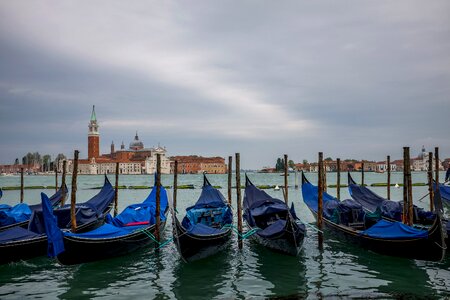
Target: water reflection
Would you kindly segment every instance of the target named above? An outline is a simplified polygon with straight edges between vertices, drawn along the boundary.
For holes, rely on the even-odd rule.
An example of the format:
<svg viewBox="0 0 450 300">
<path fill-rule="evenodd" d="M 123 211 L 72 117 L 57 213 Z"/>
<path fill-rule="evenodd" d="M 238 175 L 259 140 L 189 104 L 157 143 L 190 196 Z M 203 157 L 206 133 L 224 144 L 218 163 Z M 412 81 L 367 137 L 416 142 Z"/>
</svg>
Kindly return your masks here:
<svg viewBox="0 0 450 300">
<path fill-rule="evenodd" d="M 302 252 L 296 257 L 286 255 L 273 252 L 260 245 L 253 245 L 252 250 L 257 259 L 255 266 L 256 271 L 261 277 L 264 280 L 271 284 L 267 296 L 287 297 L 306 297 L 308 288 L 307 289 L 306 269 L 304 257 L 304 253 Z"/>
<path fill-rule="evenodd" d="M 174 280 L 171 286 L 173 293 L 177 299 L 211 299 L 220 295 L 223 282 L 226 278 L 226 274 L 230 274 L 231 270 L 230 260 L 234 256 L 230 255 L 229 249 L 227 249 L 218 254 L 204 259 L 188 263 L 183 262 L 181 258 L 178 259 L 174 266 L 173 272 Z"/>
</svg>

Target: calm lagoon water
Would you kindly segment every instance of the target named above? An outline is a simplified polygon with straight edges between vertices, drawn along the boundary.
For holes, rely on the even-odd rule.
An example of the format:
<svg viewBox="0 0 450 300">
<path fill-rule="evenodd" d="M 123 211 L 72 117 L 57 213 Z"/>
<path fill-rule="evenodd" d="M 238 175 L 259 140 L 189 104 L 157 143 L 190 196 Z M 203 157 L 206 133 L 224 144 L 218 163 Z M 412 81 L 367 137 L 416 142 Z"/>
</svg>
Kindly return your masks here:
<svg viewBox="0 0 450 300">
<path fill-rule="evenodd" d="M 151 248 L 144 249 L 127 256 L 70 267 L 61 266 L 53 260 L 45 257 L 0 266 L 0 299 L 44 298 L 53 299 L 127 298 L 140 299 L 192 299 L 277 298 L 363 298 L 450 298 L 450 255 L 441 263 L 420 261 L 382 256 L 346 243 L 329 234 L 325 235 L 324 251 L 317 250 L 317 235 L 314 229 L 308 227 L 308 235 L 304 243 L 304 248 L 298 257 L 291 257 L 274 253 L 245 239 L 243 251 L 238 251 L 236 240 L 221 254 L 190 264 L 182 262 L 173 244 L 166 246 L 157 256 Z M 196 190 L 178 190 L 178 209 L 180 216 L 186 207 L 193 204 L 201 193 L 202 175 L 179 175 L 179 184 L 195 184 Z M 103 185 L 103 176 L 78 176 L 77 201 L 84 202 L 99 191 L 92 188 Z M 289 176 L 289 201 L 294 202 L 298 216 L 306 223 L 313 223 L 313 218 L 302 201 L 300 189 L 294 189 L 295 175 Z M 130 204 L 142 201 L 151 190 L 127 190 L 119 190 L 119 210 Z M 257 185 L 282 185 L 284 178 L 278 174 L 265 174 L 249 173 L 249 177 Z M 128 186 L 153 185 L 153 175 L 128 176 L 120 176 L 120 184 Z M 25 185 L 54 185 L 54 176 L 25 176 Z M 413 187 L 413 194 L 417 205 L 424 207 L 428 206 L 428 198 L 418 201 L 423 196 L 427 194 L 427 187 Z M 226 198 L 227 175 L 208 175 L 212 184 L 222 186 L 222 192 Z M 5 191 L 1 203 L 16 204 L 19 198 L 19 191 Z M 386 182 L 386 174 L 366 173 L 365 178 L 366 183 Z M 25 190 L 25 202 L 38 204 L 40 190 Z M 0 186 L 20 185 L 20 177 L 0 177 Z M 426 182 L 426 173 L 413 173 L 413 182 Z M 391 188 L 392 199 L 402 199 L 402 189 Z M 172 227 L 169 220 L 162 238 L 170 240 Z M 173 185 L 173 177 L 165 174 L 162 179 L 164 185 Z M 393 173 L 392 183 L 402 183 L 402 173 Z M 335 173 L 328 173 L 327 184 L 333 184 L 336 180 Z M 317 174 L 308 172 L 307 176 L 313 184 L 317 182 Z M 382 196 L 386 196 L 386 188 L 371 188 Z M 269 194 L 282 198 L 281 191 L 266 190 Z M 344 187 L 341 191 L 342 199 L 350 197 Z M 361 176 L 356 173 L 352 175 L 358 182 Z M 328 192 L 335 195 L 335 189 L 328 188 Z M 342 173 L 342 183 L 346 183 L 346 176 Z M 53 190 L 44 190 L 47 194 L 52 194 Z M 115 177 L 109 176 L 112 183 Z"/>
</svg>

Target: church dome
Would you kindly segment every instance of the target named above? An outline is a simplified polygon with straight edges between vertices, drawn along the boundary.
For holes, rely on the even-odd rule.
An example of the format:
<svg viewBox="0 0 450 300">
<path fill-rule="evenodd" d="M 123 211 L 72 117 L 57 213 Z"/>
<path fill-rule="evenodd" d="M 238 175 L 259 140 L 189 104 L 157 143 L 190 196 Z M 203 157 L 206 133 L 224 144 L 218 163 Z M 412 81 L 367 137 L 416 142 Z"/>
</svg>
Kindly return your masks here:
<svg viewBox="0 0 450 300">
<path fill-rule="evenodd" d="M 139 150 L 144 148 L 144 147 L 143 143 L 139 140 L 139 138 L 137 133 L 137 131 L 134 139 L 130 144 L 129 148 L 132 150 Z"/>
</svg>

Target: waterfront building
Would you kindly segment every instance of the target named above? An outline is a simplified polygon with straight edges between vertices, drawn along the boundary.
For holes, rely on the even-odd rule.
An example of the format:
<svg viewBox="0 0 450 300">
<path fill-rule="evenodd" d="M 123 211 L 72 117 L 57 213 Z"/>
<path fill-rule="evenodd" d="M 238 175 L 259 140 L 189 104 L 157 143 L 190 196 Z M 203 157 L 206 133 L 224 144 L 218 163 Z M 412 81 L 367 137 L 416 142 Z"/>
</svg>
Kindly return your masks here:
<svg viewBox="0 0 450 300">
<path fill-rule="evenodd" d="M 171 162 L 171 167 L 172 173 L 174 170 L 174 160 L 178 161 L 178 173 L 185 174 L 199 174 L 203 173 L 216 174 L 223 174 L 227 173 L 227 166 L 225 163 L 225 159 L 221 157 L 205 157 L 192 155 L 190 156 L 175 156 L 170 158 Z"/>
</svg>

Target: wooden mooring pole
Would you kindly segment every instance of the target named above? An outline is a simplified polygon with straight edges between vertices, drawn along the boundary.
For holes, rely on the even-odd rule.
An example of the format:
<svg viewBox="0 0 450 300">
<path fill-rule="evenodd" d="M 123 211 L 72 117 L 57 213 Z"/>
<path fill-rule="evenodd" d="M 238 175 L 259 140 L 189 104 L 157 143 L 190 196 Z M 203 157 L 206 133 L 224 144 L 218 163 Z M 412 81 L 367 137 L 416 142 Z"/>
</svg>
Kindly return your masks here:
<svg viewBox="0 0 450 300">
<path fill-rule="evenodd" d="M 340 180 L 341 182 L 340 175 L 340 170 L 341 172 L 340 165 L 340 158 L 337 158 L 337 182 L 336 186 L 337 192 L 336 190 L 337 194 L 337 199 L 340 200 Z"/>
<path fill-rule="evenodd" d="M 390 200 L 390 192 L 391 176 L 391 170 L 390 157 L 388 154 L 387 159 L 387 199 Z"/>
<path fill-rule="evenodd" d="M 71 230 L 72 232 L 76 232 L 77 227 L 76 218 L 76 199 L 77 183 L 78 163 L 79 151 L 75 149 L 74 154 L 74 160 L 72 176 L 71 198 Z"/>
<path fill-rule="evenodd" d="M 361 186 L 364 186 L 364 161 L 362 161 L 361 164 Z"/>
<path fill-rule="evenodd" d="M 58 190 L 58 171 L 56 167 L 55 168 L 55 194 Z"/>
<path fill-rule="evenodd" d="M 119 162 L 116 162 L 115 177 L 115 189 L 114 206 L 114 216 L 115 218 L 118 214 L 118 193 L 119 171 Z"/>
<path fill-rule="evenodd" d="M 238 245 L 239 249 L 243 249 L 243 242 L 241 237 L 242 235 L 243 230 L 242 217 L 241 190 L 240 173 L 240 154 L 236 152 L 235 156 L 236 164 L 236 169 L 235 167 L 236 173 L 236 186 L 237 200 L 237 204 L 238 232 L 239 234 L 238 239 Z"/>
<path fill-rule="evenodd" d="M 161 183 L 161 163 L 160 154 L 157 154 L 157 163 L 156 172 L 157 172 L 156 179 L 156 200 L 155 221 L 155 237 L 157 242 L 155 250 L 158 254 L 159 250 L 160 240 L 160 203 Z"/>
<path fill-rule="evenodd" d="M 319 230 L 318 240 L 319 244 L 319 249 L 322 250 L 323 248 L 323 236 L 322 232 L 323 228 L 323 195 L 324 189 L 323 184 L 324 186 L 323 175 L 324 170 L 323 161 L 323 153 L 319 151 L 318 158 L 319 162 L 318 163 L 319 170 L 318 175 L 318 209 L 317 222 L 317 226 Z"/>
<path fill-rule="evenodd" d="M 433 171 L 432 173 L 433 165 L 433 153 L 431 152 L 429 152 L 428 157 L 428 173 L 427 171 L 428 179 L 429 198 L 430 200 L 430 211 L 434 211 L 434 206 L 433 199 L 434 195 L 433 186 Z"/>
<path fill-rule="evenodd" d="M 439 147 L 435 147 L 435 177 L 436 187 L 439 187 Z"/>
<path fill-rule="evenodd" d="M 63 207 L 65 205 L 66 197 L 66 188 L 65 190 L 66 182 L 66 171 L 67 161 L 65 160 L 63 160 L 62 181 L 61 185 L 63 190 L 62 191 L 63 194 L 61 203 L 61 207 Z"/>
<path fill-rule="evenodd" d="M 288 205 L 288 160 L 288 155 L 286 154 L 284 154 L 284 197 L 286 205 Z"/>
<path fill-rule="evenodd" d="M 231 207 L 232 203 L 232 156 L 229 156 L 228 159 L 228 191 L 227 189 L 228 195 L 228 202 Z"/>
<path fill-rule="evenodd" d="M 414 211 L 413 205 L 412 186 L 411 164 L 410 159 L 410 154 L 409 147 L 407 147 L 407 158 L 408 170 L 407 174 L 408 174 L 407 180 L 408 188 L 407 193 L 408 191 L 408 225 L 411 226 L 413 225 Z"/>
<path fill-rule="evenodd" d="M 408 194 L 407 189 L 408 191 L 407 182 L 407 148 L 409 147 L 403 147 L 403 205 L 402 216 L 402 220 L 404 224 L 407 224 L 407 217 L 408 199 Z"/>
<path fill-rule="evenodd" d="M 179 161 L 175 160 L 174 165 L 174 175 L 173 192 L 173 205 L 174 211 L 176 214 L 177 200 L 177 187 L 178 169 L 178 162 Z"/>
<path fill-rule="evenodd" d="M 21 171 L 21 179 L 20 196 L 20 203 L 23 203 L 24 199 L 24 169 L 22 166 Z"/>
</svg>

